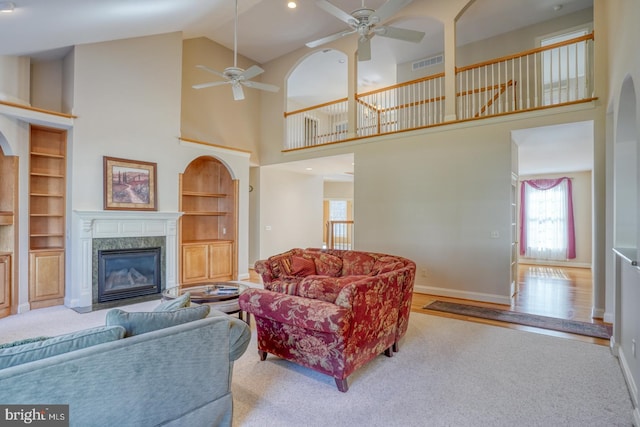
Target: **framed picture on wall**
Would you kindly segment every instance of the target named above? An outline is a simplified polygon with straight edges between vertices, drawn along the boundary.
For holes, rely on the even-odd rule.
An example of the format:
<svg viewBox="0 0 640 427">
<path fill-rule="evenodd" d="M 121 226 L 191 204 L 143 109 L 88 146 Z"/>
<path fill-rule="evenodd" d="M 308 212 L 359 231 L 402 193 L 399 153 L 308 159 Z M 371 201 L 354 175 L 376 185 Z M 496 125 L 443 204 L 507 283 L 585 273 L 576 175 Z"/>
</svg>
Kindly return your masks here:
<svg viewBox="0 0 640 427">
<path fill-rule="evenodd" d="M 104 182 L 104 210 L 157 210 L 157 167 L 156 163 L 123 159 L 103 156 Z"/>
</svg>

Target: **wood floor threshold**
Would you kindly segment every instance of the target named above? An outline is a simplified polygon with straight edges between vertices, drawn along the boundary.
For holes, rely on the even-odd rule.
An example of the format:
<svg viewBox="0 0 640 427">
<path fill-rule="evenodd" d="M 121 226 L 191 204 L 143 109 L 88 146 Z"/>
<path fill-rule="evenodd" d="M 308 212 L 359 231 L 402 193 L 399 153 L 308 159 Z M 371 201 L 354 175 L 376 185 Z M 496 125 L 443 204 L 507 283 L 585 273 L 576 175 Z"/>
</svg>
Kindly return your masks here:
<svg viewBox="0 0 640 427">
<path fill-rule="evenodd" d="M 438 299 L 444 299 L 436 296 L 414 293 L 412 304 L 412 311 L 414 312 L 437 316 L 450 318 L 489 325 L 524 331 L 574 340 L 609 347 L 610 341 L 606 339 L 589 337 L 581 335 L 562 332 L 540 328 L 474 317 L 442 312 L 423 308 L 426 305 Z M 447 298 L 445 299 L 456 302 L 484 307 L 508 309 L 508 306 L 491 304 L 467 300 L 458 300 Z"/>
</svg>

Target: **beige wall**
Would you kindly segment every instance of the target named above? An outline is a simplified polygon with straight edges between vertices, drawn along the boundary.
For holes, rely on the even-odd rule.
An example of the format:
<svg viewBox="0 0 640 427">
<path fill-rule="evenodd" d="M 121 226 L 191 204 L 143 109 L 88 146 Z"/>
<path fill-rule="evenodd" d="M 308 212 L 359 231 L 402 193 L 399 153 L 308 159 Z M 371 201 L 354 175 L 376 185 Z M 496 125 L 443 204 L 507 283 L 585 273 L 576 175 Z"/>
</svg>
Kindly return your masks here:
<svg viewBox="0 0 640 427">
<path fill-rule="evenodd" d="M 257 162 L 258 147 L 261 136 L 260 131 L 259 110 L 261 93 L 257 90 L 244 88 L 245 99 L 241 101 L 234 101 L 230 84 L 196 90 L 191 87 L 195 84 L 221 80 L 221 77 L 196 68 L 196 65 L 204 65 L 221 73 L 225 68 L 233 66 L 233 52 L 226 48 L 206 38 L 196 38 L 183 41 L 182 72 L 181 133 L 183 137 L 250 151 L 252 155 L 252 162 Z M 245 69 L 255 64 L 239 55 L 238 66 Z M 254 79 L 260 82 L 260 75 Z"/>
<path fill-rule="evenodd" d="M 262 138 L 260 148 L 260 162 L 264 165 L 353 152 L 355 163 L 354 200 L 356 249 L 395 253 L 413 259 L 417 264 L 416 290 L 423 292 L 510 304 L 510 197 L 513 150 L 510 135 L 512 130 L 580 121 L 593 120 L 597 135 L 604 122 L 603 109 L 598 105 L 586 105 L 520 116 L 513 116 L 442 127 L 287 153 L 282 152 L 283 132 L 281 114 L 273 105 L 284 105 L 284 94 L 267 94 L 262 97 Z M 445 30 L 466 3 L 438 1 L 428 8 L 422 3 L 413 2 L 407 9 L 407 13 L 432 16 L 445 22 Z M 269 81 L 282 81 L 308 50 L 299 50 L 265 65 Z M 343 39 L 329 46 L 345 51 L 351 61 L 350 49 Z M 494 231 L 498 232 L 499 238 L 490 238 Z"/>
</svg>

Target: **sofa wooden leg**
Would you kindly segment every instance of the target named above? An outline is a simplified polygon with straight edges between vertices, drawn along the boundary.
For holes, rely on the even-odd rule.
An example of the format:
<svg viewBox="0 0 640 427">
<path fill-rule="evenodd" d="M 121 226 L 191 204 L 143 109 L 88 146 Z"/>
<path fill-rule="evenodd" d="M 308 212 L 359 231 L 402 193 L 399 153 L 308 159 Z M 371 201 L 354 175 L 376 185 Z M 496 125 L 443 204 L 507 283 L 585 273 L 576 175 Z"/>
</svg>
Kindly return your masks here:
<svg viewBox="0 0 640 427">
<path fill-rule="evenodd" d="M 335 380 L 337 387 L 340 392 L 347 392 L 348 390 L 348 385 L 346 377 L 345 379 L 343 379 L 335 378 Z"/>
<path fill-rule="evenodd" d="M 394 342 L 393 347 L 392 345 L 393 349 L 394 352 L 398 352 L 399 350 L 399 344 L 396 340 L 396 342 Z"/>
<path fill-rule="evenodd" d="M 258 350 L 258 351 L 260 358 L 261 361 L 265 361 L 268 353 L 266 351 Z"/>
<path fill-rule="evenodd" d="M 389 357 L 393 357 L 393 352 L 392 347 L 387 348 L 384 352 L 385 356 Z"/>
</svg>

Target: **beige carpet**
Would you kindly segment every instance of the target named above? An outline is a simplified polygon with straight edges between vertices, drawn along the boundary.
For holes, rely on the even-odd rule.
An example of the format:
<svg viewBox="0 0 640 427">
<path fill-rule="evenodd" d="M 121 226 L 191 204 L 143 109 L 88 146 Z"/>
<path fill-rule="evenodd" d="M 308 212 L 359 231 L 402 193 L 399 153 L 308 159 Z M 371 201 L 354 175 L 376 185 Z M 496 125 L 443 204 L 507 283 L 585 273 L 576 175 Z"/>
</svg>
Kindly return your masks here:
<svg viewBox="0 0 640 427">
<path fill-rule="evenodd" d="M 255 331 L 248 351 L 235 363 L 232 387 L 234 395 L 234 426 L 320 427 L 331 426 L 581 426 L 631 426 L 633 408 L 617 359 L 611 355 L 607 347 L 559 338 L 441 317 L 412 313 L 408 333 L 401 343 L 400 351 L 391 358 L 381 356 L 349 377 L 350 390 L 346 393 L 339 393 L 332 378 L 271 356 L 261 363 L 256 352 Z M 107 309 L 81 315 L 63 307 L 50 307 L 0 320 L 0 343 L 37 335 L 55 335 L 103 323 Z M 128 311 L 151 310 L 158 301 L 122 307 Z"/>
</svg>

